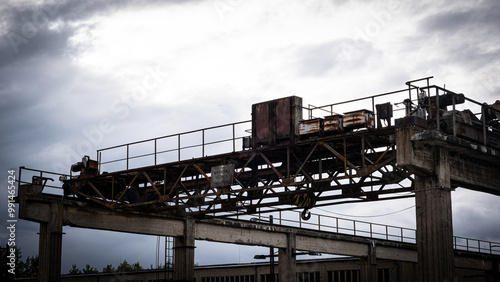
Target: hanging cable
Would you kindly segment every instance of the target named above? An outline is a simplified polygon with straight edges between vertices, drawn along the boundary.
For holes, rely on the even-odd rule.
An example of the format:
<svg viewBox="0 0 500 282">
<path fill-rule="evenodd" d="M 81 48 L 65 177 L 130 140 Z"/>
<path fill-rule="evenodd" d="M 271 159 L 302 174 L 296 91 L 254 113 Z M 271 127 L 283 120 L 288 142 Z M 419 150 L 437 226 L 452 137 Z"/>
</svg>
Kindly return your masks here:
<svg viewBox="0 0 500 282">
<path fill-rule="evenodd" d="M 408 207 L 400 210 L 384 214 L 376 215 L 361 216 L 359 215 L 351 215 L 339 213 L 334 212 L 326 210 L 319 208 L 315 208 L 317 209 L 327 213 L 329 213 L 342 216 L 351 217 L 365 218 L 378 217 L 386 216 L 394 214 L 408 210 L 415 207 L 415 205 Z"/>
</svg>

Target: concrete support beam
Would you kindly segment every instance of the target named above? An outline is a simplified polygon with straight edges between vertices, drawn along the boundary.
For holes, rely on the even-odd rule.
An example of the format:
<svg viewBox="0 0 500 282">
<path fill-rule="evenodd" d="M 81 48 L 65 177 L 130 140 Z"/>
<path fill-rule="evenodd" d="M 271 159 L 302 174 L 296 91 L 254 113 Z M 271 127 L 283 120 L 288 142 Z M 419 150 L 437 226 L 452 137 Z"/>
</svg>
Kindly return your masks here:
<svg viewBox="0 0 500 282">
<path fill-rule="evenodd" d="M 423 176 L 416 175 L 414 184 L 416 197 L 416 211 L 417 231 L 416 229 L 418 261 L 417 267 L 419 276 L 417 281 L 454 281 L 454 259 L 452 218 L 450 180 L 448 154 L 447 149 L 436 149 L 435 161 L 436 159 L 435 175 Z"/>
<path fill-rule="evenodd" d="M 297 235 L 297 249 L 302 250 L 321 252 L 342 255 L 359 256 L 357 257 L 367 256 L 369 251 L 368 244 L 360 244 L 356 242 L 338 241 L 331 241 L 326 243 L 324 239 L 319 237 L 307 236 L 301 235 Z"/>
<path fill-rule="evenodd" d="M 194 234 L 195 224 L 194 220 L 188 218 L 185 222 L 184 233 L 182 237 L 176 237 L 174 241 L 174 270 L 173 277 L 175 282 L 194 282 L 194 265 L 195 241 Z"/>
<path fill-rule="evenodd" d="M 396 131 L 397 161 L 397 165 L 413 173 L 420 175 L 431 175 L 435 173 L 435 158 L 438 148 L 448 149 L 449 174 L 451 185 L 488 193 L 496 195 L 500 195 L 500 178 L 498 174 L 498 167 L 500 164 L 500 151 L 496 150 L 435 131 L 423 131 L 413 127 L 400 128 Z"/>
<path fill-rule="evenodd" d="M 295 233 L 287 233 L 287 243 L 286 248 L 279 248 L 278 255 L 278 261 L 279 259 L 278 265 L 279 281 L 284 282 L 295 281 L 296 269 L 296 237 Z"/>
<path fill-rule="evenodd" d="M 61 267 L 63 225 L 62 206 L 59 207 L 53 203 L 50 207 L 51 214 L 53 215 L 49 221 L 40 223 L 39 242 L 39 266 L 38 281 L 47 282 L 56 282 L 60 281 Z"/>
<path fill-rule="evenodd" d="M 368 256 L 360 258 L 360 281 L 363 282 L 368 282 L 377 281 L 377 270 L 376 251 L 376 247 L 374 242 L 373 241 L 370 247 L 369 246 L 369 251 Z"/>
</svg>

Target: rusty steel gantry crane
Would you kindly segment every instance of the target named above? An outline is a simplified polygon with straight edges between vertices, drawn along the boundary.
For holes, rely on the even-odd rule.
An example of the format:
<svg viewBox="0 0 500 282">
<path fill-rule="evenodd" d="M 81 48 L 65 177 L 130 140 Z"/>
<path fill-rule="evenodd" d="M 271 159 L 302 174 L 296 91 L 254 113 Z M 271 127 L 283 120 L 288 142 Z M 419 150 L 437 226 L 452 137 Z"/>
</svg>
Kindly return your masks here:
<svg viewBox="0 0 500 282">
<path fill-rule="evenodd" d="M 444 88 L 430 84 L 430 77 L 407 82 L 405 89 L 319 107 L 302 107 L 302 98 L 295 96 L 259 103 L 252 106 L 252 120 L 135 142 L 98 150 L 97 159 L 93 160 L 87 156 L 71 167 L 71 173 L 60 177 L 66 198 L 117 211 L 137 211 L 167 214 L 176 217 L 224 217 L 302 208 L 302 219 L 307 220 L 313 207 L 413 197 L 417 198 L 417 240 L 421 240 L 420 246 L 439 250 L 436 258 L 425 248 L 418 251 L 423 281 L 453 277 L 452 250 L 448 244 L 452 237 L 450 191 L 459 186 L 500 196 L 500 181 L 495 171 L 500 167 L 500 101 L 492 105 L 483 104 Z M 209 146 L 232 146 L 232 152 L 213 154 L 208 153 Z M 211 139 L 208 134 L 221 129 L 229 131 L 229 138 Z M 183 145 L 181 140 L 187 140 L 194 135 L 199 137 L 200 142 Z M 236 127 L 251 128 L 251 135 L 239 135 Z M 42 175 L 33 177 L 33 183 L 47 181 Z M 446 267 L 435 266 L 435 260 L 446 261 Z M 197 150 L 197 156 L 182 154 L 191 150 Z M 444 211 L 440 217 L 428 215 L 439 213 L 440 207 Z M 463 107 L 475 107 L 476 113 Z M 164 144 L 174 141 L 170 148 Z M 166 155 L 174 157 L 166 161 Z M 143 150 L 147 144 L 149 151 Z"/>
</svg>

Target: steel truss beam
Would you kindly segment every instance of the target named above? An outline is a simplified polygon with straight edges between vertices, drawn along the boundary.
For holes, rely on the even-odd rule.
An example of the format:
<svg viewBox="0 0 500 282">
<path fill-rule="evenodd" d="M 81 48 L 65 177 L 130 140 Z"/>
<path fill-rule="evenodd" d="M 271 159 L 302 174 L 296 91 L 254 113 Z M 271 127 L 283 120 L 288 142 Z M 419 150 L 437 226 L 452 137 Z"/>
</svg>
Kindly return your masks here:
<svg viewBox="0 0 500 282">
<path fill-rule="evenodd" d="M 237 213 L 242 214 L 271 211 L 277 207 L 281 209 L 311 208 L 316 205 L 320 206 L 351 202 L 372 201 L 414 196 L 411 194 L 401 195 L 402 192 L 411 192 L 413 179 L 408 172 L 396 166 L 396 150 L 394 134 L 394 128 L 386 128 L 373 131 L 362 131 L 299 141 L 294 144 L 284 144 L 272 147 L 260 147 L 256 149 L 147 167 L 92 176 L 83 176 L 70 182 L 70 189 L 65 193 L 114 209 L 149 209 L 179 216 L 190 215 L 202 216 L 209 214 L 223 215 Z M 234 174 L 232 185 L 219 187 L 213 185 L 211 171 L 214 166 L 233 164 Z"/>
</svg>

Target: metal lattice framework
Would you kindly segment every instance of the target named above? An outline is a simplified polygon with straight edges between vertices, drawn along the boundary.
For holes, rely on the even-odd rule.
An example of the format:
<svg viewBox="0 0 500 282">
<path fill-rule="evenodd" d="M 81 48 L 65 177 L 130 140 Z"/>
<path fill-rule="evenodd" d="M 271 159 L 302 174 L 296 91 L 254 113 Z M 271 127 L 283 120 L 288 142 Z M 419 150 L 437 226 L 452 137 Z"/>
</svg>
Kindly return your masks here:
<svg viewBox="0 0 500 282">
<path fill-rule="evenodd" d="M 82 170 L 80 174 L 66 179 L 63 186 L 65 195 L 114 209 L 147 210 L 166 213 L 175 216 L 229 216 L 237 214 L 251 214 L 257 212 L 269 212 L 274 210 L 303 209 L 303 218 L 308 219 L 308 209 L 319 206 L 413 197 L 413 174 L 397 166 L 395 135 L 398 127 L 392 125 L 391 119 L 396 119 L 391 112 L 384 127 L 381 120 L 385 119 L 377 105 L 377 125 L 363 127 L 342 131 L 300 136 L 295 139 L 266 146 L 243 147 L 241 151 L 236 150 L 236 142 L 244 143 L 246 136 L 236 134 L 236 126 L 248 126 L 250 121 L 236 123 L 107 148 L 98 151 L 97 162 L 86 158 L 79 166 L 93 168 Z M 494 125 L 486 122 L 486 110 L 497 111 L 445 89 L 435 86 L 429 86 L 429 78 L 425 78 L 428 86 L 418 87 L 412 85 L 416 81 L 407 82 L 409 88 L 345 102 L 358 104 L 365 100 L 371 103 L 372 112 L 375 113 L 375 99 L 386 98 L 391 95 L 409 93 L 404 102 L 403 122 L 438 130 L 494 145 L 498 134 L 498 120 L 493 116 Z M 206 148 L 217 143 L 206 139 L 210 129 L 230 128 L 232 137 L 218 141 L 232 144 L 232 152 L 207 156 Z M 102 160 L 102 153 L 116 148 L 126 149 L 126 157 L 114 160 L 126 162 L 126 169 L 101 173 L 102 166 L 114 162 Z M 471 101 L 481 106 L 481 121 L 471 114 L 466 118 L 457 114 L 455 104 Z M 137 156 L 131 156 L 131 146 L 145 142 L 154 143 L 154 152 Z M 181 148 L 181 138 L 198 132 L 202 138 L 202 145 L 191 145 Z M 131 168 L 129 161 L 146 156 L 154 156 L 154 163 Z M 167 137 L 177 141 L 177 149 L 161 151 L 159 144 Z M 181 159 L 181 150 L 197 148 L 201 149 L 201 156 L 185 159 Z M 319 107 L 308 107 L 310 119 L 314 110 L 325 111 L 334 114 L 333 110 L 342 103 Z M 177 159 L 159 164 L 157 158 L 161 153 L 177 153 Z M 229 179 L 220 179 L 215 168 L 225 170 L 224 175 L 230 175 Z M 420 111 L 424 119 L 415 118 Z M 454 106 L 451 112 L 445 108 L 450 105 Z M 414 90 L 417 94 L 417 99 L 411 97 Z M 435 89 L 435 96 L 430 95 Z"/>
<path fill-rule="evenodd" d="M 300 141 L 295 144 L 260 148 L 210 157 L 206 157 L 123 171 L 85 176 L 69 181 L 71 189 L 67 194 L 74 194 L 110 208 L 148 208 L 178 215 L 198 215 L 229 212 L 246 213 L 254 213 L 258 207 L 262 213 L 280 206 L 284 209 L 302 208 L 307 209 L 317 206 L 359 201 L 368 201 L 408 197 L 413 195 L 395 195 L 395 193 L 410 192 L 412 179 L 409 173 L 396 166 L 394 135 L 394 127 L 381 130 L 355 132 Z M 214 187 L 211 168 L 221 165 L 231 165 L 234 170 L 233 185 L 222 187 Z"/>
</svg>

